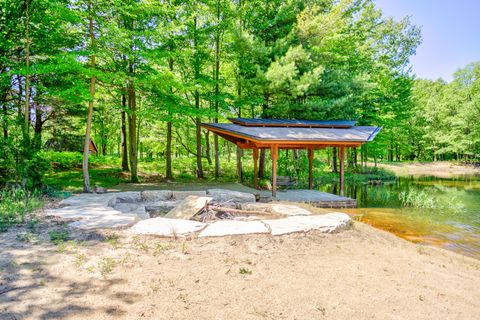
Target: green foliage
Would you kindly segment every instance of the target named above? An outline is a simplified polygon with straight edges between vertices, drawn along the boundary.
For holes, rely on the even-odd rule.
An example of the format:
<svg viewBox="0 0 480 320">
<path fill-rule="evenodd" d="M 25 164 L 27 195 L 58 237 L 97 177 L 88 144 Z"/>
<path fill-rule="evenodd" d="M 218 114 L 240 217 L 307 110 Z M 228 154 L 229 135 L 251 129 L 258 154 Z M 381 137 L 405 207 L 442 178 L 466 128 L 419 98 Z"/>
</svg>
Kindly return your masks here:
<svg viewBox="0 0 480 320">
<path fill-rule="evenodd" d="M 67 230 L 53 230 L 48 232 L 50 240 L 53 244 L 58 245 L 62 244 L 68 240 L 69 238 L 69 234 Z"/>
<path fill-rule="evenodd" d="M 9 189 L 0 190 L 0 230 L 4 230 L 13 225 L 19 223 L 23 223 L 27 214 L 32 211 L 39 208 L 44 204 L 38 192 L 32 192 L 16 188 L 11 188 Z"/>
<path fill-rule="evenodd" d="M 415 190 L 411 190 L 407 191 L 399 192 L 399 199 L 401 202 L 402 206 L 407 207 L 421 208 L 428 209 L 437 209 L 438 205 L 434 198 L 430 196 L 427 192 L 423 191 Z"/>
</svg>

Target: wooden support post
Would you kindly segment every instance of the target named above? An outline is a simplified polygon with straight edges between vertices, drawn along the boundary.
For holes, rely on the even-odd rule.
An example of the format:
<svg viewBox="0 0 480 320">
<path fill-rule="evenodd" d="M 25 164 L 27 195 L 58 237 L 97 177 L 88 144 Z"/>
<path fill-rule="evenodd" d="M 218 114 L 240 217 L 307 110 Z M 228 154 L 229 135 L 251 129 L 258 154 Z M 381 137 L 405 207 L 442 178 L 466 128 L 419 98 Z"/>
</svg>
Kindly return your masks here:
<svg viewBox="0 0 480 320">
<path fill-rule="evenodd" d="M 345 153 L 345 149 L 342 145 L 341 147 L 338 147 L 338 156 L 340 163 L 340 195 L 343 196 L 344 194 L 344 165 Z"/>
<path fill-rule="evenodd" d="M 254 188 L 257 189 L 258 189 L 258 157 L 259 155 L 258 148 L 253 148 L 253 152 L 254 170 Z"/>
<path fill-rule="evenodd" d="M 278 145 L 272 145 L 271 148 L 272 169 L 272 195 L 275 199 L 276 196 L 277 180 L 277 170 L 278 150 Z"/>
<path fill-rule="evenodd" d="M 309 168 L 309 189 L 312 190 L 313 188 L 313 175 L 312 168 L 313 170 L 313 165 L 314 149 L 312 148 L 308 148 L 308 152 Z"/>
</svg>

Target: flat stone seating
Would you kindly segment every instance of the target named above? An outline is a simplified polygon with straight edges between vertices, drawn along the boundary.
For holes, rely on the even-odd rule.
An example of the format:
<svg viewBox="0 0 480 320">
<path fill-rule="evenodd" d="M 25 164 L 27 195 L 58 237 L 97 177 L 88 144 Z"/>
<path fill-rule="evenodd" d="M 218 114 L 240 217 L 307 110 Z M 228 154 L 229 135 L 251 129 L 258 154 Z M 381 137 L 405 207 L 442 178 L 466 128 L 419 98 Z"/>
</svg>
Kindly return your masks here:
<svg viewBox="0 0 480 320">
<path fill-rule="evenodd" d="M 191 235 L 201 237 L 213 237 L 249 234 L 269 234 L 274 236 L 298 232 L 307 232 L 311 230 L 317 230 L 328 233 L 336 232 L 346 228 L 350 225 L 351 219 L 347 214 L 336 212 L 319 215 L 314 215 L 308 210 L 295 206 L 276 203 L 255 203 L 253 195 L 239 192 L 234 193 L 231 200 L 228 196 L 228 190 L 216 189 L 211 192 L 193 192 L 183 191 L 175 198 L 175 192 L 169 191 L 143 192 L 128 192 L 97 194 L 81 194 L 73 196 L 62 201 L 59 208 L 45 211 L 47 215 L 65 219 L 70 227 L 87 230 L 111 228 L 128 228 L 129 232 L 137 234 L 145 234 L 169 237 L 179 237 Z M 280 219 L 260 219 L 247 221 L 234 218 L 232 219 L 216 220 L 206 223 L 184 219 L 174 219 L 167 216 L 150 218 L 145 209 L 151 202 L 168 201 L 181 204 L 193 198 L 200 199 L 199 207 L 203 206 L 206 200 L 216 199 L 220 203 L 234 202 L 243 209 L 280 215 Z M 197 210 L 196 206 L 192 206 L 192 211 Z M 170 210 L 175 211 L 176 207 Z M 192 216 L 196 213 L 192 212 Z"/>
</svg>

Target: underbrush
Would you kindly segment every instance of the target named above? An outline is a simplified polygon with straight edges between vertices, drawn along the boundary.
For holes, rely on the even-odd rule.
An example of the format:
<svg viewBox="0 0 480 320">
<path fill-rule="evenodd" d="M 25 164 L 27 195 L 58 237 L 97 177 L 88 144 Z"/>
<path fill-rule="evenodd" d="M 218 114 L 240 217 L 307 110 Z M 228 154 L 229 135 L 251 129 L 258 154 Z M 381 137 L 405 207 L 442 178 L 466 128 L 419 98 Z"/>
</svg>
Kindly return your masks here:
<svg viewBox="0 0 480 320">
<path fill-rule="evenodd" d="M 17 188 L 10 188 L 8 189 L 0 190 L 0 231 L 4 231 L 13 225 L 24 222 L 27 215 L 31 212 L 42 207 L 44 201 L 41 193 L 37 191 L 32 192 Z"/>
</svg>

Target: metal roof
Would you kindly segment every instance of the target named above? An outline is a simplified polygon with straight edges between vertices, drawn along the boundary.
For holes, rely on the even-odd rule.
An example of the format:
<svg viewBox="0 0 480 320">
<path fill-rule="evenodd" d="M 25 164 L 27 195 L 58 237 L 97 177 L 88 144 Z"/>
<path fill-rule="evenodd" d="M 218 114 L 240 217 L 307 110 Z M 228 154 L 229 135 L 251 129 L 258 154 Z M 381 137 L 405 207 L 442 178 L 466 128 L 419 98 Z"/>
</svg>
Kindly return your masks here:
<svg viewBox="0 0 480 320">
<path fill-rule="evenodd" d="M 244 126 L 236 124 L 222 123 L 211 123 L 207 124 L 202 124 L 205 128 L 228 135 L 229 133 L 248 140 L 273 142 L 276 141 L 300 141 L 326 143 L 327 142 L 358 142 L 362 143 L 372 141 L 381 129 L 381 127 L 369 126 L 356 126 L 348 128 L 322 128 L 300 127 L 272 127 L 250 126 Z"/>
<path fill-rule="evenodd" d="M 236 124 L 244 126 L 255 127 L 289 127 L 330 128 L 350 128 L 355 125 L 356 121 L 342 120 L 304 120 L 282 119 L 269 119 L 247 118 L 229 118 L 230 121 Z"/>
</svg>

